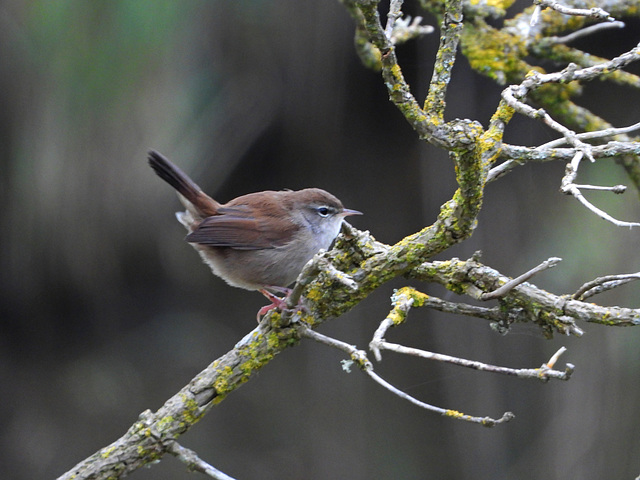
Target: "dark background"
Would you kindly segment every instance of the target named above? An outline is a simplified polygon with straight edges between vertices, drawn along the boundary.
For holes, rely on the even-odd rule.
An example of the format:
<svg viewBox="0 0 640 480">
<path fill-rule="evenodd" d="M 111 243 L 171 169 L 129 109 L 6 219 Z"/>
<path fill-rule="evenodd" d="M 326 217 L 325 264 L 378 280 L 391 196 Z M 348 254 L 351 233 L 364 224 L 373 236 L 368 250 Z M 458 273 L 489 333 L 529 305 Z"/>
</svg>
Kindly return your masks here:
<svg viewBox="0 0 640 480">
<path fill-rule="evenodd" d="M 455 189 L 452 166 L 444 153 L 421 143 L 387 98 L 381 76 L 362 67 L 353 50 L 353 23 L 339 2 L 261 1 L 4 1 L 0 6 L 0 328 L 0 475 L 12 479 L 54 478 L 123 434 L 145 408 L 154 410 L 255 326 L 255 312 L 265 301 L 259 294 L 231 288 L 213 276 L 188 244 L 172 213 L 180 207 L 173 191 L 147 168 L 146 151 L 153 147 L 173 159 L 220 202 L 251 191 L 317 186 L 336 194 L 347 206 L 365 212 L 351 223 L 390 244 L 430 223 Z M 517 413 L 514 422 L 490 429 L 451 420 L 418 409 L 368 381 L 361 373 L 344 374 L 339 363 L 345 355 L 307 341 L 284 353 L 211 412 L 180 440 L 218 468 L 239 479 L 461 479 L 630 479 L 640 474 L 639 330 L 586 325 L 584 337 L 544 339 L 534 325 L 518 325 L 505 338 L 494 333 L 484 321 L 415 310 L 406 326 L 387 335 L 390 340 L 452 355 L 514 367 L 538 367 L 562 345 L 569 347 L 558 366 L 570 361 L 578 366 L 572 381 L 541 384 L 386 354 L 376 370 L 397 386 L 424 401 L 474 415 L 500 416 L 506 409 Z M 481 248 L 484 262 L 513 277 L 554 255 L 565 259 L 559 266 L 536 277 L 532 282 L 555 293 L 570 293 L 597 275 L 638 271 L 638 230 L 619 229 L 601 220 L 558 191 L 564 164 L 527 165 L 488 186 L 479 225 L 472 238 L 441 256 L 466 258 Z M 502 88 L 473 73 L 460 56 L 449 92 L 447 116 L 489 121 Z M 388 314 L 391 291 L 408 283 L 399 279 L 382 287 L 348 314 L 323 326 L 321 331 L 365 348 L 379 321 Z M 619 127 L 639 121 L 640 92 L 598 81 L 588 85 L 580 101 Z M 433 34 L 399 49 L 404 72 L 419 100 L 423 100 L 439 38 Z M 626 29 L 597 35 L 580 46 L 610 58 L 631 48 L 640 38 L 640 25 L 632 18 Z M 626 195 L 598 194 L 589 197 L 614 216 L 639 220 L 638 195 L 632 187 Z M 533 146 L 556 137 L 540 124 L 516 118 L 508 129 L 506 141 Z M 630 183 L 612 160 L 583 168 L 578 181 L 602 184 Z M 192 479 L 178 460 L 168 456 L 159 464 L 132 474 L 135 479 Z M 596 302 L 637 307 L 638 284 L 595 298 Z M 456 299 L 440 288 L 412 283 L 430 293 Z"/>
</svg>

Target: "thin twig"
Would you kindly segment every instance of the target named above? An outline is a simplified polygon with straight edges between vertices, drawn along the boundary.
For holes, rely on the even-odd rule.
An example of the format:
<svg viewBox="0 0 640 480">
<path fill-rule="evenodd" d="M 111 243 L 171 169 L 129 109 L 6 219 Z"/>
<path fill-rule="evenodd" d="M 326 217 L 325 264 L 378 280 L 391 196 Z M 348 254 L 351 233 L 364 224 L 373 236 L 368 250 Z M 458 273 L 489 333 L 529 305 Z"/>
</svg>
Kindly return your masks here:
<svg viewBox="0 0 640 480">
<path fill-rule="evenodd" d="M 381 350 L 389 350 L 402 354 L 410 355 L 485 371 L 517 376 L 523 378 L 533 378 L 546 381 L 552 378 L 567 380 L 573 371 L 573 365 L 568 364 L 564 372 L 552 370 L 549 364 L 553 365 L 563 351 L 556 354 L 555 359 L 536 369 L 515 369 L 487 364 L 480 362 L 427 351 L 387 342 L 384 337 L 389 328 L 398 325 L 404 321 L 409 311 L 414 305 L 419 307 L 430 306 L 429 301 L 432 297 L 417 291 L 408 286 L 395 292 L 392 298 L 393 308 L 387 317 L 380 324 L 376 330 L 369 345 L 377 360 L 381 360 Z M 551 258 L 514 280 L 521 283 L 539 271 L 550 268 L 558 263 L 562 259 L 556 258 Z M 505 295 L 517 285 L 513 284 L 500 296 Z"/>
<path fill-rule="evenodd" d="M 561 13 L 566 15 L 591 17 L 604 19 L 608 21 L 614 21 L 615 19 L 607 12 L 601 8 L 596 7 L 588 9 L 584 9 L 568 7 L 558 2 L 551 0 L 534 0 L 534 4 L 543 8 L 550 8 Z"/>
<path fill-rule="evenodd" d="M 433 26 L 429 25 L 420 25 L 424 17 L 418 16 L 414 17 L 412 21 L 411 16 L 397 19 L 389 39 L 392 44 L 397 45 L 408 41 L 419 36 L 432 33 L 435 30 Z"/>
<path fill-rule="evenodd" d="M 609 191 L 616 194 L 622 194 L 626 191 L 627 187 L 625 185 L 603 186 L 590 185 L 578 184 L 574 184 L 575 187 L 581 190 L 590 190 L 605 191 Z"/>
<path fill-rule="evenodd" d="M 619 227 L 627 227 L 631 228 L 640 226 L 639 222 L 630 222 L 618 220 L 613 217 L 604 211 L 595 206 L 584 197 L 579 187 L 574 181 L 577 176 L 580 163 L 583 157 L 583 151 L 577 151 L 571 162 L 567 165 L 565 175 L 562 180 L 560 189 L 563 193 L 572 195 L 575 198 L 584 206 L 600 217 Z M 620 193 L 619 188 L 611 187 L 612 191 Z"/>
<path fill-rule="evenodd" d="M 575 153 L 580 152 L 591 161 L 595 161 L 593 154 L 594 146 L 585 143 L 580 135 L 556 121 L 544 109 L 535 109 L 524 102 L 530 92 L 548 83 L 567 83 L 573 81 L 580 81 L 589 80 L 623 67 L 639 58 L 640 45 L 609 61 L 580 69 L 576 64 L 570 64 L 560 72 L 542 74 L 536 71 L 531 71 L 519 85 L 512 85 L 502 91 L 502 98 L 507 104 L 516 111 L 533 119 L 539 119 L 563 136 L 563 142 L 572 146 Z M 492 179 L 505 172 L 508 167 L 512 167 L 513 163 L 500 165 L 489 177 Z M 549 152 L 542 150 L 537 151 L 548 156 Z M 578 194 L 576 198 L 585 203 Z"/>
<path fill-rule="evenodd" d="M 167 444 L 168 451 L 188 466 L 190 470 L 199 472 L 217 480 L 234 480 L 234 478 L 227 475 L 201 459 L 199 457 L 196 452 L 180 445 L 176 441 L 172 440 Z"/>
<path fill-rule="evenodd" d="M 640 223 L 636 222 L 631 222 L 619 220 L 613 217 L 604 211 L 600 209 L 587 200 L 582 194 L 579 189 L 573 185 L 568 187 L 568 192 L 578 200 L 581 204 L 601 218 L 617 226 L 622 227 L 627 227 L 631 228 L 640 226 Z"/>
<path fill-rule="evenodd" d="M 502 97 L 508 105 L 518 112 L 532 119 L 540 119 L 551 128 L 564 136 L 565 141 L 577 150 L 583 152 L 591 161 L 595 161 L 591 152 L 592 146 L 583 142 L 578 138 L 576 133 L 555 120 L 542 108 L 536 109 L 523 102 L 523 100 L 529 92 L 531 88 L 525 86 L 523 81 L 523 84 L 517 85 L 513 85 L 503 90 Z M 527 78 L 532 78 L 541 76 L 537 72 L 533 71 Z M 541 85 L 546 82 L 540 82 Z"/>
<path fill-rule="evenodd" d="M 402 17 L 402 10 L 403 0 L 390 0 L 389 11 L 387 15 L 387 23 L 385 29 L 385 34 L 389 40 L 391 39 L 395 26 L 396 21 Z"/>
<path fill-rule="evenodd" d="M 608 29 L 617 28 L 625 28 L 625 23 L 621 21 L 609 21 L 588 26 L 564 36 L 560 37 L 555 36 L 553 37 L 546 37 L 546 40 L 553 43 L 562 44 L 568 43 L 580 38 Z"/>
<path fill-rule="evenodd" d="M 519 165 L 525 163 L 519 159 L 509 159 L 494 167 L 492 167 L 487 176 L 487 183 L 494 181 L 501 177 Z M 503 144 L 503 154 L 505 149 Z"/>
<path fill-rule="evenodd" d="M 640 122 L 626 127 L 610 128 L 594 131 L 579 133 L 576 135 L 578 139 L 583 140 L 600 138 L 633 132 L 634 131 L 640 129 Z M 553 148 L 561 146 L 567 143 L 566 139 L 563 137 L 535 147 L 536 150 L 541 150 Z"/>
<path fill-rule="evenodd" d="M 567 351 L 566 347 L 562 346 L 550 359 L 546 364 L 547 368 L 552 368 L 556 365 L 555 364 L 561 355 Z"/>
<path fill-rule="evenodd" d="M 640 280 L 640 272 L 636 273 L 615 275 L 610 275 L 599 277 L 581 286 L 572 296 L 573 299 L 579 300 L 583 300 L 597 294 L 602 293 L 635 280 Z"/>
<path fill-rule="evenodd" d="M 510 313 L 502 311 L 499 307 L 488 308 L 459 302 L 452 302 L 441 299 L 430 294 L 424 301 L 421 306 L 429 308 L 446 313 L 469 316 L 476 318 L 481 318 L 499 324 L 507 324 L 513 321 L 510 317 Z M 369 347 L 377 361 L 381 361 L 381 355 L 377 346 L 383 342 L 384 335 L 389 328 L 397 324 L 393 318 L 387 317 L 380 324 L 376 330 L 370 343 Z M 399 308 L 404 308 L 408 311 L 409 304 Z M 413 306 L 413 300 L 409 301 Z"/>
<path fill-rule="evenodd" d="M 372 352 L 379 363 L 382 359 L 379 346 L 384 343 L 384 335 L 388 329 L 395 325 L 395 324 L 391 318 L 387 317 L 380 324 L 374 333 L 373 337 L 369 344 L 369 348 Z"/>
<path fill-rule="evenodd" d="M 493 365 L 477 361 L 455 357 L 444 354 L 436 353 L 383 341 L 376 345 L 376 348 L 392 351 L 401 354 L 416 356 L 425 359 L 437 361 L 456 365 L 477 370 L 507 375 L 540 380 L 545 382 L 552 378 L 562 380 L 568 380 L 573 372 L 575 367 L 571 364 L 567 364 L 565 371 L 553 370 L 552 366 L 558 358 L 566 349 L 558 352 L 554 355 L 550 361 L 544 364 L 539 368 L 512 368 Z"/>
<path fill-rule="evenodd" d="M 530 19 L 529 26 L 531 27 L 535 26 L 538 22 L 542 11 L 542 7 L 540 5 L 536 5 Z"/>
<path fill-rule="evenodd" d="M 299 330 L 300 336 L 311 339 L 323 344 L 340 350 L 348 354 L 353 361 L 373 380 L 380 385 L 398 396 L 421 408 L 437 413 L 441 415 L 489 427 L 511 420 L 515 416 L 510 412 L 505 412 L 501 418 L 495 419 L 488 417 L 477 417 L 468 415 L 452 410 L 439 407 L 420 401 L 397 388 L 382 378 L 374 372 L 373 366 L 366 356 L 365 352 L 358 349 L 354 346 L 319 333 L 303 325 L 299 325 Z"/>
<path fill-rule="evenodd" d="M 387 38 L 391 44 L 396 45 L 407 41 L 418 36 L 434 32 L 434 27 L 429 25 L 421 25 L 423 18 L 417 15 L 412 21 L 410 16 L 402 18 L 403 14 L 401 10 L 403 4 L 403 0 L 391 0 L 387 17 L 387 23 L 384 31 Z"/>
<path fill-rule="evenodd" d="M 490 308 L 457 302 L 453 302 L 441 299 L 430 294 L 422 306 L 446 313 L 469 316 L 497 322 L 505 320 L 506 314 L 497 307 Z"/>
<path fill-rule="evenodd" d="M 555 267 L 562 259 L 558 257 L 552 257 L 537 266 L 517 277 L 511 280 L 492 292 L 484 293 L 480 296 L 481 300 L 488 300 L 502 297 L 519 285 L 523 283 L 536 274 L 544 270 Z"/>
<path fill-rule="evenodd" d="M 507 144 L 502 144 L 501 156 L 508 159 L 491 169 L 487 177 L 487 182 L 495 181 L 518 166 L 530 162 L 569 161 L 575 156 L 576 150 L 573 148 L 552 148 L 538 149 L 541 147 L 530 147 Z M 640 143 L 629 141 L 611 141 L 602 145 L 592 145 L 591 152 L 594 159 L 609 158 L 626 155 L 640 155 Z M 561 143 L 566 143 L 565 138 L 556 140 Z M 576 134 L 580 138 L 582 134 Z"/>
</svg>

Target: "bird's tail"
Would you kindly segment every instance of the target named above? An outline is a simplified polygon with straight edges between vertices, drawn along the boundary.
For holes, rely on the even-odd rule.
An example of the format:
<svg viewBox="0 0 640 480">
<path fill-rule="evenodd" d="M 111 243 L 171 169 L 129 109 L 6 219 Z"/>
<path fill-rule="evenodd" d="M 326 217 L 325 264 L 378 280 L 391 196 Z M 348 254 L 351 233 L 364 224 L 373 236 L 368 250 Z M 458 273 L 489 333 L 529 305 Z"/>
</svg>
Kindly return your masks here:
<svg viewBox="0 0 640 480">
<path fill-rule="evenodd" d="M 220 204 L 214 200 L 203 192 L 197 184 L 192 180 L 180 169 L 165 157 L 156 151 L 151 150 L 148 155 L 149 164 L 158 176 L 164 180 L 169 184 L 194 207 L 196 213 L 202 217 L 206 217 L 216 215 Z M 190 210 L 189 205 L 186 206 Z"/>
</svg>

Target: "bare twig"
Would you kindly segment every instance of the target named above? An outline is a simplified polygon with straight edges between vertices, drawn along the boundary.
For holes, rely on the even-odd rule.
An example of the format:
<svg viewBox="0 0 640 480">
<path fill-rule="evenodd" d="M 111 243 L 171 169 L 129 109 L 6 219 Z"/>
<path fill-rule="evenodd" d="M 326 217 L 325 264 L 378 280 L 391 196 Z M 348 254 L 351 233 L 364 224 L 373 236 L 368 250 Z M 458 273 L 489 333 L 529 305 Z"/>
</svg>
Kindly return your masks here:
<svg viewBox="0 0 640 480">
<path fill-rule="evenodd" d="M 421 25 L 423 18 L 420 16 L 413 17 L 413 21 L 410 16 L 405 17 L 397 20 L 389 38 L 392 44 L 397 45 L 408 41 L 422 35 L 433 33 L 434 27 L 430 25 Z"/>
<path fill-rule="evenodd" d="M 564 137 L 563 141 L 573 147 L 575 153 L 580 152 L 590 160 L 595 161 L 593 154 L 593 146 L 584 142 L 583 137 L 556 121 L 544 109 L 536 109 L 525 103 L 525 99 L 530 92 L 548 83 L 567 83 L 573 81 L 580 81 L 589 80 L 618 69 L 640 58 L 638 54 L 640 48 L 637 46 L 629 51 L 609 61 L 580 69 L 576 64 L 571 64 L 561 71 L 547 74 L 542 74 L 536 71 L 531 71 L 521 84 L 508 87 L 502 93 L 503 100 L 516 111 L 533 119 L 541 119 L 545 123 Z M 514 164 L 500 165 L 490 177 L 492 179 L 505 172 L 507 168 Z M 542 154 L 549 154 L 539 147 Z"/>
<path fill-rule="evenodd" d="M 551 368 L 563 350 L 555 355 L 551 360 L 538 369 L 515 369 L 497 366 L 475 361 L 427 351 L 387 342 L 384 337 L 388 329 L 403 322 L 412 306 L 428 306 L 430 297 L 407 286 L 395 292 L 392 298 L 393 308 L 387 317 L 380 324 L 376 330 L 369 345 L 370 349 L 379 362 L 381 358 L 381 350 L 389 350 L 398 353 L 457 365 L 478 370 L 517 376 L 523 378 L 532 378 L 546 381 L 551 378 L 567 380 L 573 371 L 574 365 L 568 364 L 564 372 L 556 371 Z M 526 273 L 529 277 L 540 271 L 550 267 L 558 263 L 561 259 L 553 258 Z M 503 295 L 512 290 L 516 285 L 511 286 Z"/>
<path fill-rule="evenodd" d="M 535 147 L 520 147 L 507 144 L 503 144 L 502 155 L 515 157 L 505 161 L 491 169 L 487 177 L 487 182 L 494 181 L 519 165 L 531 160 L 546 160 L 562 159 L 570 153 L 572 157 L 575 151 L 567 148 L 563 149 L 557 148 L 568 143 L 565 136 Z M 625 134 L 640 129 L 640 122 L 626 127 L 610 128 L 595 131 L 579 133 L 574 136 L 582 141 L 602 138 Z M 593 158 L 599 158 L 632 153 L 627 148 L 632 145 L 628 142 L 610 142 L 605 145 L 592 146 L 591 151 Z M 610 189 L 616 193 L 622 193 L 627 187 L 620 185 L 613 187 L 589 187 L 582 185 L 578 188 L 602 189 Z"/>
<path fill-rule="evenodd" d="M 402 17 L 402 10 L 403 0 L 390 0 L 389 11 L 387 15 L 387 23 L 385 29 L 385 34 L 388 39 L 391 39 L 393 32 L 395 28 L 396 21 Z"/>
<path fill-rule="evenodd" d="M 533 80 L 533 84 L 525 80 L 521 85 L 513 85 L 503 90 L 502 97 L 508 105 L 518 112 L 533 119 L 540 119 L 551 128 L 564 136 L 565 141 L 577 150 L 583 152 L 590 160 L 595 161 L 591 152 L 592 146 L 583 142 L 578 138 L 576 133 L 555 120 L 543 109 L 536 109 L 524 103 L 524 99 L 529 92 L 535 86 L 539 86 L 546 82 L 542 81 Z M 528 78 L 536 79 L 541 76 L 536 72 L 532 71 Z M 531 84 L 525 87 L 525 83 Z"/>
<path fill-rule="evenodd" d="M 374 333 L 373 337 L 369 344 L 369 348 L 373 353 L 377 361 L 380 362 L 382 358 L 380 350 L 380 346 L 384 343 L 384 335 L 389 328 L 395 325 L 391 318 L 388 317 L 382 321 Z"/>
<path fill-rule="evenodd" d="M 616 194 L 622 194 L 626 191 L 627 187 L 625 185 L 603 186 L 577 184 L 576 184 L 574 186 L 581 190 L 592 190 L 605 191 L 609 191 Z"/>
<path fill-rule="evenodd" d="M 429 25 L 421 25 L 422 17 L 416 16 L 412 21 L 410 16 L 403 18 L 401 9 L 403 4 L 403 0 L 392 0 L 389 7 L 389 11 L 387 15 L 387 23 L 385 29 L 385 34 L 391 44 L 396 45 L 407 41 L 422 35 L 432 33 L 435 29 Z"/>
<path fill-rule="evenodd" d="M 568 380 L 573 372 L 575 368 L 573 364 L 567 364 L 565 371 L 552 370 L 553 364 L 557 359 L 566 349 L 556 353 L 549 362 L 545 363 L 539 368 L 512 368 L 493 365 L 477 361 L 455 357 L 444 354 L 436 353 L 383 341 L 376 345 L 376 349 L 382 349 L 392 351 L 401 354 L 416 356 L 422 358 L 456 365 L 477 370 L 501 374 L 546 381 L 550 379 Z"/>
<path fill-rule="evenodd" d="M 610 128 L 594 131 L 580 133 L 575 136 L 581 140 L 595 139 L 618 135 L 632 132 L 636 130 L 640 129 L 640 122 L 626 127 Z M 561 146 L 567 143 L 566 139 L 563 137 L 535 147 L 538 150 L 542 150 L 549 149 Z"/>
<path fill-rule="evenodd" d="M 546 40 L 555 43 L 568 43 L 603 30 L 615 28 L 625 28 L 625 23 L 621 21 L 609 21 L 588 26 L 564 36 L 560 37 L 546 37 Z"/>
<path fill-rule="evenodd" d="M 631 227 L 640 226 L 640 223 L 620 221 L 595 206 L 582 195 L 581 188 L 608 190 L 618 193 L 622 193 L 626 187 L 618 185 L 611 187 L 581 186 L 575 183 L 580 163 L 585 156 L 591 161 L 595 162 L 594 151 L 595 147 L 587 143 L 583 140 L 619 134 L 639 128 L 637 124 L 623 129 L 606 129 L 593 133 L 577 134 L 554 120 L 542 109 L 537 110 L 524 103 L 525 96 L 532 90 L 546 83 L 589 79 L 604 72 L 601 68 L 616 69 L 638 58 L 638 45 L 634 49 L 608 62 L 580 69 L 575 64 L 571 64 L 561 72 L 543 75 L 533 71 L 521 84 L 504 90 L 502 95 L 505 102 L 517 111 L 532 118 L 541 118 L 549 126 L 563 135 L 563 138 L 540 146 L 534 149 L 551 158 L 555 152 L 552 147 L 566 143 L 573 147 L 573 158 L 567 166 L 566 173 L 562 181 L 561 189 L 563 193 L 572 195 L 587 208 L 602 218 L 618 226 Z M 507 161 L 493 169 L 488 176 L 488 181 L 499 177 L 523 160 L 523 159 Z"/>
<path fill-rule="evenodd" d="M 532 14 L 531 17 L 529 24 L 530 27 L 536 26 L 539 20 L 542 11 L 542 7 L 540 5 L 536 5 Z"/>
<path fill-rule="evenodd" d="M 500 178 L 518 166 L 528 162 L 571 161 L 577 151 L 573 148 L 551 148 L 539 149 L 539 147 L 530 147 L 507 144 L 502 144 L 501 156 L 508 159 L 491 169 L 487 177 L 487 183 Z M 597 159 L 602 158 L 620 157 L 626 155 L 640 155 L 640 143 L 628 141 L 611 141 L 606 144 L 592 146 L 591 151 L 593 158 Z M 565 143 L 565 138 L 556 140 L 559 142 Z M 577 134 L 578 137 L 583 134 Z"/>
<path fill-rule="evenodd" d="M 424 302 L 423 306 L 438 311 L 459 315 L 471 316 L 496 322 L 497 321 L 504 321 L 508 315 L 497 307 L 490 308 L 467 304 L 466 303 L 446 301 L 430 294 Z"/>
<path fill-rule="evenodd" d="M 188 466 L 190 470 L 199 472 L 217 480 L 234 480 L 234 478 L 227 475 L 204 461 L 192 450 L 178 444 L 178 442 L 172 440 L 168 442 L 168 452 L 172 454 Z"/>
<path fill-rule="evenodd" d="M 491 292 L 483 293 L 480 298 L 485 301 L 488 300 L 502 297 L 512 290 L 512 289 L 526 281 L 536 274 L 544 270 L 555 267 L 562 259 L 558 257 L 552 257 L 537 266 L 515 278 L 509 281 L 497 289 Z"/>
<path fill-rule="evenodd" d="M 379 347 L 384 341 L 384 335 L 389 328 L 403 322 L 412 306 L 421 306 L 433 309 L 447 313 L 471 316 L 488 320 L 499 323 L 508 322 L 509 312 L 503 312 L 498 308 L 489 308 L 476 306 L 458 302 L 449 302 L 433 296 L 421 293 L 406 287 L 393 294 L 392 301 L 394 306 L 391 312 L 380 324 L 376 330 L 369 345 L 369 347 L 377 361 L 381 361 L 381 355 Z"/>
<path fill-rule="evenodd" d="M 586 283 L 577 290 L 571 297 L 577 300 L 584 300 L 597 294 L 602 293 L 635 280 L 640 280 L 640 272 L 629 274 L 611 275 L 599 277 L 591 281 Z"/>
<path fill-rule="evenodd" d="M 577 151 L 573 159 L 566 167 L 565 175 L 562 180 L 561 189 L 563 193 L 572 195 L 583 205 L 597 215 L 602 218 L 617 226 L 624 227 L 639 227 L 640 223 L 636 222 L 630 222 L 618 220 L 594 205 L 583 196 L 579 186 L 573 182 L 577 176 L 580 163 L 583 157 L 583 151 Z M 615 193 L 622 193 L 626 187 L 622 186 L 615 186 L 607 188 Z M 597 187 L 589 186 L 590 189 L 597 189 Z"/>
<path fill-rule="evenodd" d="M 519 165 L 525 163 L 525 161 L 518 159 L 509 159 L 492 168 L 489 172 L 487 176 L 487 183 L 491 182 L 500 178 L 507 173 Z M 503 145 L 503 156 L 504 154 L 506 145 Z"/>
<path fill-rule="evenodd" d="M 609 21 L 614 21 L 615 19 L 607 12 L 601 8 L 596 7 L 588 9 L 584 9 L 568 7 L 560 3 L 553 0 L 534 0 L 534 4 L 542 8 L 550 8 L 563 14 L 577 16 L 583 16 L 603 19 Z"/>
<path fill-rule="evenodd" d="M 577 68 L 576 65 L 570 65 L 558 72 L 543 74 L 533 74 L 537 77 L 533 83 L 543 84 L 546 83 L 556 83 L 574 81 L 581 81 L 590 80 L 612 71 L 617 70 L 639 59 L 638 52 L 640 48 L 637 44 L 633 49 L 614 58 L 609 61 L 582 68 Z"/>
<path fill-rule="evenodd" d="M 489 427 L 511 420 L 515 416 L 510 412 L 505 412 L 501 418 L 495 419 L 488 417 L 477 417 L 468 415 L 454 410 L 446 409 L 425 403 L 408 394 L 397 388 L 382 378 L 374 372 L 373 366 L 366 356 L 366 353 L 347 343 L 327 336 L 310 329 L 303 325 L 299 325 L 300 336 L 311 339 L 323 344 L 340 350 L 348 354 L 353 362 L 357 364 L 370 378 L 383 387 L 398 396 L 421 408 L 437 413 L 441 415 Z"/>
<path fill-rule="evenodd" d="M 556 365 L 555 364 L 561 355 L 567 350 L 566 347 L 562 346 L 550 359 L 546 364 L 547 368 L 552 368 Z"/>
</svg>

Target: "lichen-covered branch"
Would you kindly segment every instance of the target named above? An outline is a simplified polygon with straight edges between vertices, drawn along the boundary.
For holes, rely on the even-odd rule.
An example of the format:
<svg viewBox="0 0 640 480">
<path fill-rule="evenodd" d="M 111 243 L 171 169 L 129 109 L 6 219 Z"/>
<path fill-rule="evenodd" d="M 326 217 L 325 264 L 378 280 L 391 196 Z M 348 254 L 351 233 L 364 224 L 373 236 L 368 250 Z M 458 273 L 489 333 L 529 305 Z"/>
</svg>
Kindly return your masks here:
<svg viewBox="0 0 640 480">
<path fill-rule="evenodd" d="M 615 306 L 603 306 L 576 300 L 572 294 L 554 294 L 540 289 L 529 283 L 525 283 L 515 287 L 498 300 L 501 319 L 495 324 L 502 332 L 506 332 L 512 323 L 531 322 L 538 324 L 549 338 L 555 333 L 580 335 L 582 330 L 578 323 L 595 323 L 613 326 L 640 326 L 640 310 Z M 481 300 L 484 293 L 494 291 L 511 280 L 510 278 L 472 258 L 464 261 L 454 258 L 449 261 L 424 263 L 410 273 L 413 277 L 426 282 L 436 282 L 457 293 L 466 295 L 474 299 Z"/>
<path fill-rule="evenodd" d="M 452 1 L 447 3 L 446 12 L 442 19 L 441 28 L 440 44 L 436 55 L 433 73 L 424 105 L 424 111 L 432 113 L 436 118 L 433 120 L 440 124 L 444 123 L 445 98 L 448 86 L 451 80 L 452 71 L 457 54 L 457 50 L 463 25 L 462 1 Z"/>
<path fill-rule="evenodd" d="M 174 442 L 200 420 L 210 408 L 224 400 L 227 395 L 246 382 L 260 369 L 286 348 L 297 343 L 299 339 L 295 329 L 285 327 L 275 328 L 268 322 L 263 322 L 246 336 L 230 351 L 219 358 L 197 375 L 184 387 L 155 412 L 145 411 L 123 436 L 86 459 L 61 476 L 57 480 L 102 479 L 112 479 L 119 478 L 141 467 L 157 460 L 174 449 Z"/>
</svg>

